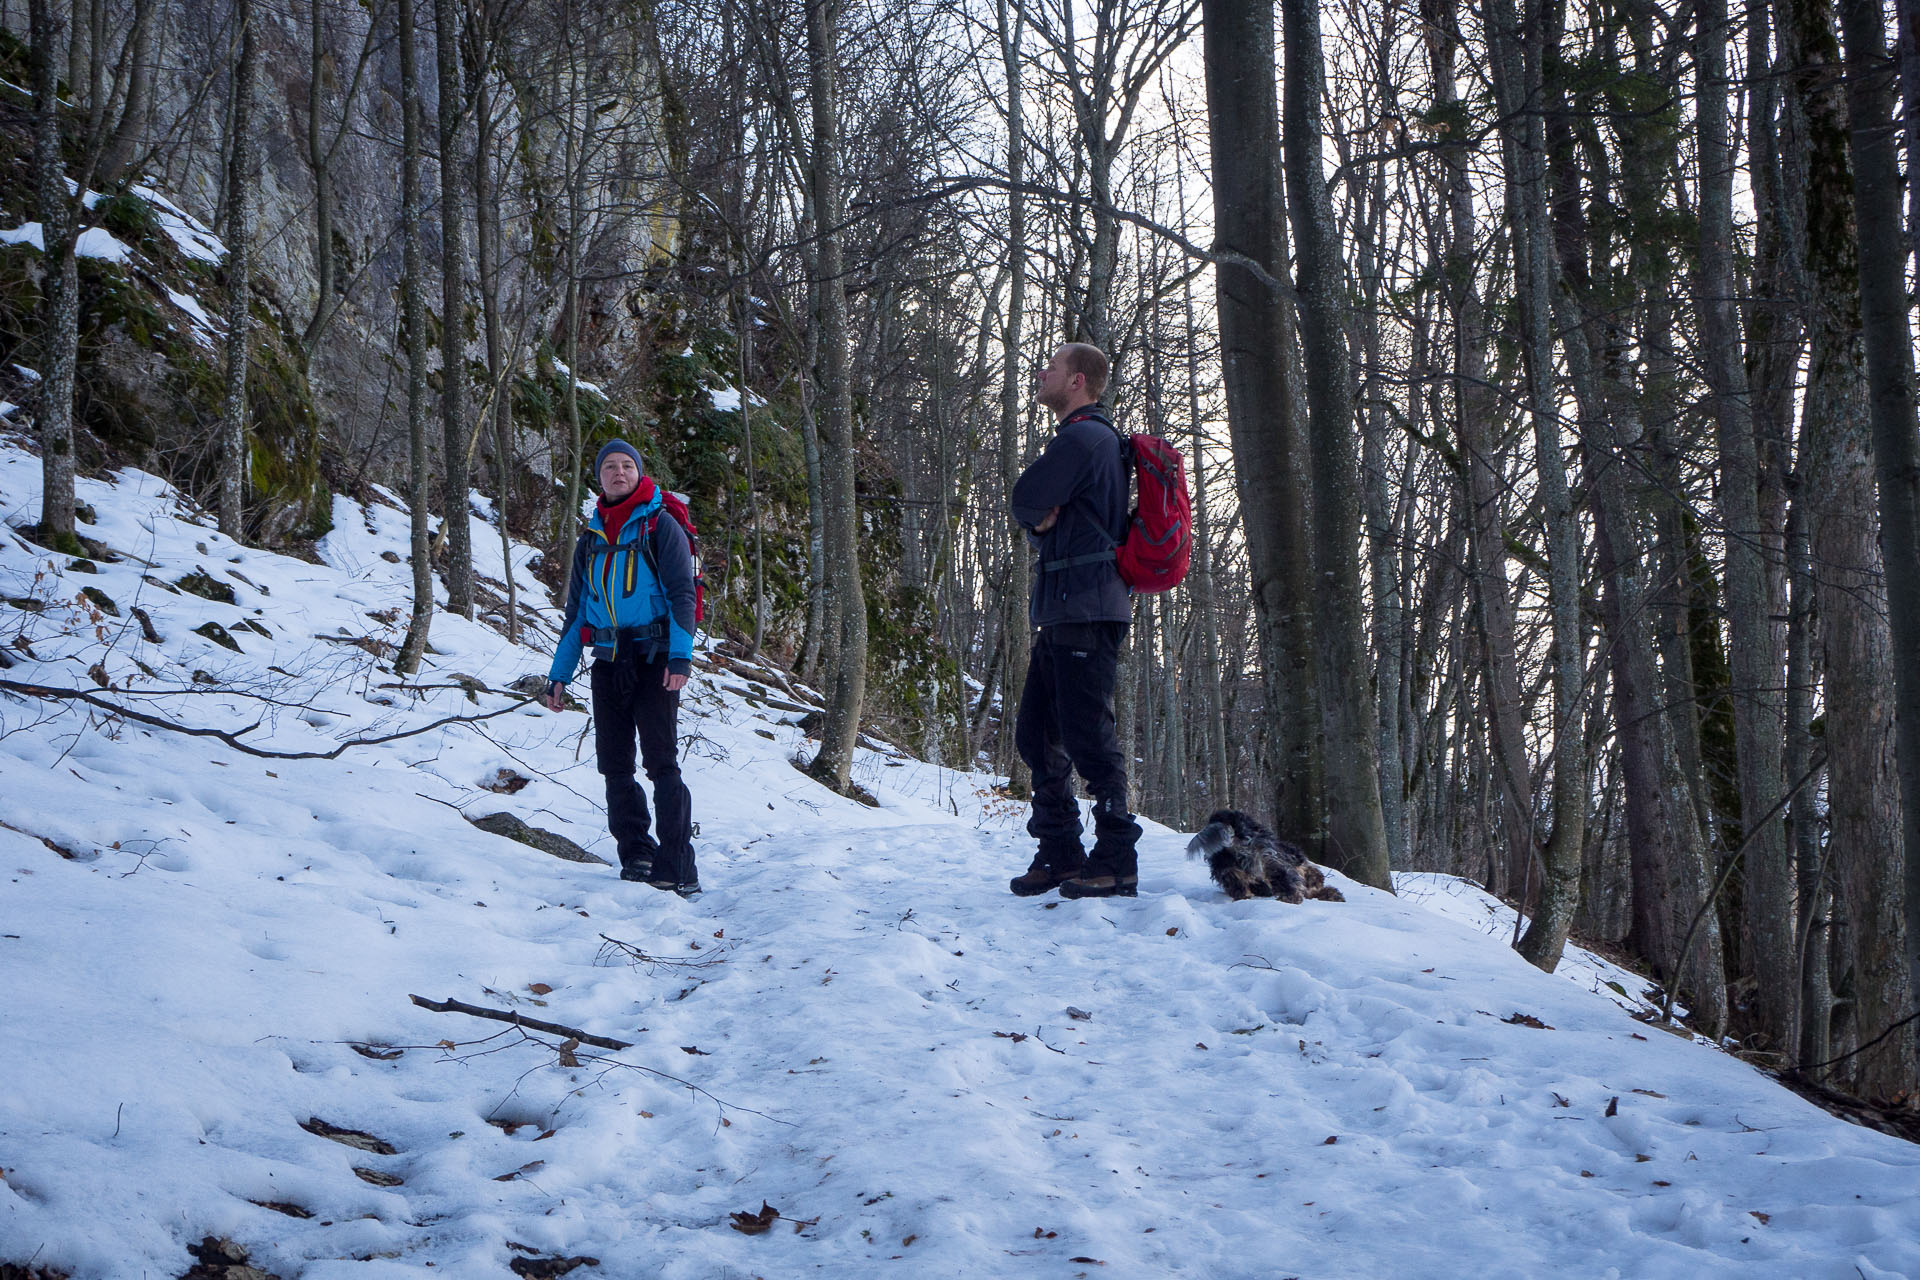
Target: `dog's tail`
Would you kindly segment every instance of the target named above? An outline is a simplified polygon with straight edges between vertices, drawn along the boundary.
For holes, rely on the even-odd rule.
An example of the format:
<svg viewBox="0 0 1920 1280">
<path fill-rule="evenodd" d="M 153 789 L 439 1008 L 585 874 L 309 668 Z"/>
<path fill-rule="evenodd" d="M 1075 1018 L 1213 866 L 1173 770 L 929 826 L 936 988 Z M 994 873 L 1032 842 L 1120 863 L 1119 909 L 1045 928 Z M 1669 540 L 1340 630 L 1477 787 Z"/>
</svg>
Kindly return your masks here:
<svg viewBox="0 0 1920 1280">
<path fill-rule="evenodd" d="M 1195 859 L 1206 859 L 1233 843 L 1233 835 L 1223 823 L 1211 822 L 1193 837 L 1186 848 L 1189 857 Z"/>
</svg>

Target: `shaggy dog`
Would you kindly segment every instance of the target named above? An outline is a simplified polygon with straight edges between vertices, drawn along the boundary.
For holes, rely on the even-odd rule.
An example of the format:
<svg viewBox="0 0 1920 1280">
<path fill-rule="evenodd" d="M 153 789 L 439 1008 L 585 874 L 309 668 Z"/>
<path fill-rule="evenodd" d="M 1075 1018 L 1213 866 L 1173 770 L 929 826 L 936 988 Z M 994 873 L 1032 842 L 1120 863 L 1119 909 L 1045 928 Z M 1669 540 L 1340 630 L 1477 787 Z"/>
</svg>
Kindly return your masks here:
<svg viewBox="0 0 1920 1280">
<path fill-rule="evenodd" d="M 1212 878 L 1235 900 L 1267 895 L 1296 905 L 1309 898 L 1333 901 L 1345 901 L 1339 890 L 1326 885 L 1321 870 L 1307 859 L 1300 847 L 1281 839 L 1252 816 L 1236 810 L 1214 811 L 1205 827 L 1188 843 L 1189 856 L 1207 860 Z"/>
</svg>

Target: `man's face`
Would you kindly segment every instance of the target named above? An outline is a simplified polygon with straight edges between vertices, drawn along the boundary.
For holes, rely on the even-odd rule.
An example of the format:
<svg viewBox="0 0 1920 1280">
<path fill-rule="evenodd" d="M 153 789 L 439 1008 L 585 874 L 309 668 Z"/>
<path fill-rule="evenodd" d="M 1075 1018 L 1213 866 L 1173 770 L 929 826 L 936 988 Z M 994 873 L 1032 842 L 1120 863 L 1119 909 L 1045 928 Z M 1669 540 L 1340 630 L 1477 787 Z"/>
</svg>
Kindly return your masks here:
<svg viewBox="0 0 1920 1280">
<path fill-rule="evenodd" d="M 1047 365 L 1036 371 L 1033 378 L 1034 398 L 1037 403 L 1059 415 L 1074 403 L 1076 397 L 1084 395 L 1085 376 L 1068 368 L 1066 351 L 1062 349 L 1055 352 Z"/>
<path fill-rule="evenodd" d="M 602 493 L 611 500 L 619 501 L 631 494 L 636 487 L 640 476 L 639 469 L 632 458 L 624 453 L 617 452 L 609 455 L 601 465 L 599 476 Z"/>
</svg>

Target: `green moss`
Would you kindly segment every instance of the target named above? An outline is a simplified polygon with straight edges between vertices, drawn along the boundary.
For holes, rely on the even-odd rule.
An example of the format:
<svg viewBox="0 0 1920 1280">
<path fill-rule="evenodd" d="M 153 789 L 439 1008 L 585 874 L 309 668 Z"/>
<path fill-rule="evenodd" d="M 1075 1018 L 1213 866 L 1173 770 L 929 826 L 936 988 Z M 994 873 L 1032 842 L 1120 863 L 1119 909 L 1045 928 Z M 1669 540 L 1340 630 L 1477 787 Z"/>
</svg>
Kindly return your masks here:
<svg viewBox="0 0 1920 1280">
<path fill-rule="evenodd" d="M 210 621 L 194 629 L 195 633 L 223 647 L 236 652 L 242 652 L 241 647 L 221 625 L 216 622 Z"/>
<path fill-rule="evenodd" d="M 312 539 L 322 536 L 332 528 L 330 492 L 322 472 L 320 422 L 299 348 L 286 341 L 265 315 L 260 317 L 248 385 L 250 425 L 250 523 L 257 527 L 283 528 L 289 536 Z"/>
<path fill-rule="evenodd" d="M 183 591 L 216 603 L 237 604 L 236 595 L 231 585 L 213 577 L 204 568 L 197 568 L 194 572 L 179 579 L 174 585 Z"/>
<path fill-rule="evenodd" d="M 104 198 L 95 205 L 94 212 L 98 224 L 122 242 L 147 254 L 157 253 L 164 239 L 156 209 L 145 200 L 129 192 Z"/>
</svg>

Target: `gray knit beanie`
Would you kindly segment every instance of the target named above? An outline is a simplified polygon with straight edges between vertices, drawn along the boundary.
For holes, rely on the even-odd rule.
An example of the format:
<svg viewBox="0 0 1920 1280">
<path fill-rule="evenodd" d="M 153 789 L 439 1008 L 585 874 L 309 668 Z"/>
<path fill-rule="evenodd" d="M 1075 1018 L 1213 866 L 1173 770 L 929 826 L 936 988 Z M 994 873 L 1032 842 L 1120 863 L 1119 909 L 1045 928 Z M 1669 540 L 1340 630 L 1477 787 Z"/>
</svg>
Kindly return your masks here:
<svg viewBox="0 0 1920 1280">
<path fill-rule="evenodd" d="M 595 460 L 593 474 L 597 478 L 604 463 L 611 454 L 624 454 L 632 459 L 637 470 L 644 474 L 645 470 L 641 455 L 633 446 L 621 439 L 614 439 L 605 444 L 599 451 Z"/>
</svg>

